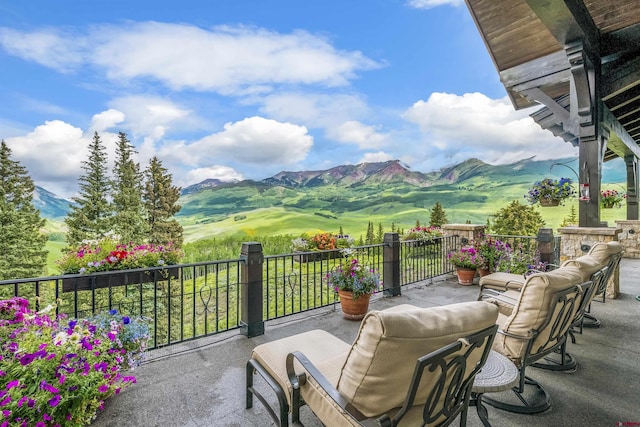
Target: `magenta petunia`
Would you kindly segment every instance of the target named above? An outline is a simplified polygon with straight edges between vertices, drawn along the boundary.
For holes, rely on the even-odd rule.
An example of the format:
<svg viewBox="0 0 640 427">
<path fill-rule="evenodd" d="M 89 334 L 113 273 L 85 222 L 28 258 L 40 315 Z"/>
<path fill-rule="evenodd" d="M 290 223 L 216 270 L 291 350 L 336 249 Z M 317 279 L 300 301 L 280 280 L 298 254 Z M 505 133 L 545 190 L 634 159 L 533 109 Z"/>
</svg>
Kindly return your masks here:
<svg viewBox="0 0 640 427">
<path fill-rule="evenodd" d="M 19 385 L 19 380 L 12 380 L 7 383 L 6 389 L 9 389 L 20 386 Z"/>
<path fill-rule="evenodd" d="M 98 391 L 101 393 L 105 393 L 109 390 L 109 386 L 105 384 L 98 386 Z"/>
<path fill-rule="evenodd" d="M 56 395 L 48 401 L 49 406 L 53 407 L 57 406 L 61 399 L 61 397 L 58 393 L 58 395 Z"/>
</svg>

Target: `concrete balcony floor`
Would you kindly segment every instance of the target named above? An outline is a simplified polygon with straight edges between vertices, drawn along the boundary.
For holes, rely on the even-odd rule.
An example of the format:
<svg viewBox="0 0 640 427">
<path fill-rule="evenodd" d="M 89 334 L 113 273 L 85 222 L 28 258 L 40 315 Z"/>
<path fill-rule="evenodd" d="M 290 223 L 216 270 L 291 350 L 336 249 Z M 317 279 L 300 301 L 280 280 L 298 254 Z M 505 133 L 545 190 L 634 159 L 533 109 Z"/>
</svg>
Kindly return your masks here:
<svg viewBox="0 0 640 427">
<path fill-rule="evenodd" d="M 105 409 L 92 424 L 97 427 L 119 426 L 272 426 L 271 419 L 256 399 L 252 409 L 246 410 L 244 384 L 245 364 L 253 347 L 259 344 L 313 329 L 324 329 L 348 342 L 353 342 L 360 322 L 343 320 L 338 306 L 316 310 L 297 316 L 267 323 L 265 335 L 249 339 L 235 331 L 183 345 L 153 351 L 151 360 L 134 371 L 138 383 L 123 393 L 108 400 Z M 573 373 L 554 372 L 532 368 L 527 368 L 527 374 L 543 385 L 552 398 L 552 407 L 544 413 L 533 415 L 519 415 L 488 407 L 490 421 L 494 427 L 523 425 L 532 426 L 595 426 L 638 425 L 640 421 L 640 334 L 640 302 L 635 299 L 640 293 L 640 260 L 623 259 L 621 265 L 621 294 L 618 299 L 592 303 L 592 313 L 603 323 L 599 329 L 586 329 L 582 335 L 578 335 L 576 344 L 568 343 L 568 352 L 578 360 L 578 370 Z M 372 298 L 370 309 L 382 309 L 405 303 L 426 307 L 476 300 L 479 286 L 460 286 L 451 275 L 443 279 L 421 283 L 404 288 L 400 297 Z M 320 422 L 305 408 L 302 413 L 302 422 L 307 426 L 321 426 Z M 470 408 L 467 420 L 469 427 L 481 426 L 474 408 Z"/>
</svg>

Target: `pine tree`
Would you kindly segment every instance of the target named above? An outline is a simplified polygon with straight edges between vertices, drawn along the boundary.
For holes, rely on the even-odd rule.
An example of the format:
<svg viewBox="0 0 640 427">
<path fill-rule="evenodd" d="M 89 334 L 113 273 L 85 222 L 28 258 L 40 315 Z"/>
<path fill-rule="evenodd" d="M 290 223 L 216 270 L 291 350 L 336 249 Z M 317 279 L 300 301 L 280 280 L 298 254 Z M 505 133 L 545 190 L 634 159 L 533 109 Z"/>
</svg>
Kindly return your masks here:
<svg viewBox="0 0 640 427">
<path fill-rule="evenodd" d="M 376 236 L 376 243 L 382 243 L 384 240 L 384 229 L 382 223 L 379 223 L 378 228 L 378 230 Z"/>
<path fill-rule="evenodd" d="M 11 151 L 3 139 L 0 143 L 0 251 L 0 280 L 43 276 L 46 263 L 47 252 L 44 248 L 48 237 L 40 231 L 46 221 L 40 217 L 40 212 L 32 204 L 35 185 L 25 169 L 16 161 L 11 160 Z"/>
<path fill-rule="evenodd" d="M 89 147 L 89 155 L 88 160 L 82 162 L 82 168 L 85 172 L 79 179 L 80 192 L 79 196 L 72 198 L 73 203 L 70 211 L 65 219 L 65 223 L 68 229 L 66 238 L 69 246 L 74 247 L 84 240 L 94 240 L 103 238 L 110 229 L 110 224 L 113 211 L 107 197 L 110 188 L 110 184 L 107 172 L 107 164 L 106 149 L 96 131 Z"/>
<path fill-rule="evenodd" d="M 341 225 L 339 228 L 339 234 L 340 236 L 344 236 L 344 233 L 343 228 Z"/>
<path fill-rule="evenodd" d="M 436 202 L 430 213 L 430 226 L 439 227 L 443 227 L 441 226 L 448 223 L 445 211 L 440 203 Z"/>
<path fill-rule="evenodd" d="M 134 149 L 124 132 L 119 132 L 116 148 L 116 158 L 113 171 L 112 192 L 112 202 L 114 213 L 112 220 L 112 230 L 119 236 L 121 242 L 127 242 L 142 243 L 147 235 L 148 225 L 145 216 L 145 210 L 142 198 L 143 175 L 140 171 L 140 165 L 133 160 Z"/>
<path fill-rule="evenodd" d="M 579 219 L 576 210 L 575 204 L 571 204 L 570 212 L 569 216 L 563 218 L 563 221 L 560 226 L 562 227 L 573 226 L 577 226 L 579 223 Z"/>
<path fill-rule="evenodd" d="M 375 239 L 373 222 L 369 221 L 366 236 L 365 243 L 368 245 L 373 244 Z"/>
<path fill-rule="evenodd" d="M 180 211 L 181 207 L 177 202 L 180 196 L 180 188 L 176 187 L 172 185 L 172 175 L 168 173 L 167 169 L 163 167 L 161 162 L 157 157 L 153 157 L 148 167 L 145 171 L 145 186 L 143 196 L 147 217 L 147 221 L 149 229 L 149 242 L 156 244 L 165 244 L 171 242 L 177 246 L 181 246 L 183 241 L 183 227 L 172 217 Z"/>
</svg>

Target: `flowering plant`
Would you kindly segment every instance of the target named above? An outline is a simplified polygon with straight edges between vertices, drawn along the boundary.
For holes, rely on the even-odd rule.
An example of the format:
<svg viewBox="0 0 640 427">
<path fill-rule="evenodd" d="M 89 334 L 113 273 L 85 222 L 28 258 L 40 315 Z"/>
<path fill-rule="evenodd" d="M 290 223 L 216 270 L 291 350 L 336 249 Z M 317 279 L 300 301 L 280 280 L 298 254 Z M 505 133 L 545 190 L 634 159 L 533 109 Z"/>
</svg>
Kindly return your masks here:
<svg viewBox="0 0 640 427">
<path fill-rule="evenodd" d="M 478 252 L 474 247 L 463 247 L 456 251 L 449 253 L 448 258 L 453 265 L 459 268 L 463 268 L 474 269 L 479 268 L 485 264 L 485 260 Z"/>
<path fill-rule="evenodd" d="M 80 247 L 65 254 L 62 259 L 57 262 L 63 274 L 83 274 L 101 271 L 133 269 L 138 268 L 169 265 L 177 264 L 183 255 L 182 251 L 171 243 L 164 245 L 142 244 L 120 244 L 113 238 L 106 238 L 99 241 L 85 241 Z"/>
<path fill-rule="evenodd" d="M 509 273 L 526 275 L 532 271 L 546 271 L 548 267 L 547 263 L 541 262 L 539 259 L 539 254 L 533 255 L 521 247 L 509 251 L 502 257 L 499 260 L 496 267 L 496 271 Z"/>
<path fill-rule="evenodd" d="M 572 186 L 573 181 L 569 178 L 561 178 L 558 180 L 546 178 L 541 181 L 536 182 L 524 197 L 526 198 L 529 203 L 534 204 L 543 200 L 550 201 L 555 201 L 562 202 L 566 199 L 576 194 Z"/>
<path fill-rule="evenodd" d="M 440 227 L 430 226 L 429 227 L 423 226 L 417 226 L 412 228 L 405 232 L 403 236 L 403 240 L 433 241 L 435 238 L 444 236 L 444 232 Z"/>
<path fill-rule="evenodd" d="M 484 260 L 484 265 L 481 267 L 493 272 L 496 271 L 497 264 L 502 257 L 507 256 L 511 251 L 511 247 L 506 243 L 488 236 L 475 245 L 475 247 L 478 253 Z"/>
<path fill-rule="evenodd" d="M 615 190 L 602 190 L 601 193 L 601 202 L 600 200 L 602 206 L 608 208 L 617 207 L 621 207 L 622 203 L 627 196 L 626 193 L 622 193 Z"/>
<path fill-rule="evenodd" d="M 371 268 L 362 265 L 355 256 L 349 255 L 342 259 L 341 263 L 334 268 L 331 272 L 327 273 L 325 277 L 329 285 L 333 287 L 335 291 L 351 291 L 353 294 L 353 299 L 357 300 L 361 295 L 373 293 L 378 288 L 380 281 L 379 275 Z"/>
<path fill-rule="evenodd" d="M 302 237 L 292 240 L 293 249 L 297 251 L 306 251 L 329 250 L 342 249 L 352 247 L 354 243 L 354 239 L 348 235 L 344 234 L 333 235 L 332 233 L 319 233 L 309 238 Z"/>
<path fill-rule="evenodd" d="M 96 320 L 90 319 L 64 321 L 64 315 L 52 319 L 47 313 L 54 308 L 50 305 L 43 311 L 35 313 L 28 308 L 28 300 L 17 297 L 0 302 L 0 426 L 83 426 L 88 424 L 103 407 L 105 399 L 120 392 L 136 381 L 135 377 L 123 375 L 123 371 L 136 365 L 139 361 L 149 338 L 149 333 L 143 320 L 119 316 L 114 310 Z"/>
</svg>

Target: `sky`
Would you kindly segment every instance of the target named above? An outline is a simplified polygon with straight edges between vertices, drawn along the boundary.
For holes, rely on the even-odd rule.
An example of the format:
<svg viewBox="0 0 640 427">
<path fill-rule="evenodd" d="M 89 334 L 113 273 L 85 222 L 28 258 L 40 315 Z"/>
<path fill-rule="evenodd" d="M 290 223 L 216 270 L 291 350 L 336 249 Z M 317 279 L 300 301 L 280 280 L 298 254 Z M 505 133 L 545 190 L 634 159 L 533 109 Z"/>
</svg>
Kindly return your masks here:
<svg viewBox="0 0 640 427">
<path fill-rule="evenodd" d="M 172 174 L 174 184 L 184 187 L 212 177 L 223 180 L 264 179 L 284 170 L 320 170 L 339 165 L 399 159 L 416 171 L 429 172 L 475 157 L 492 164 L 510 163 L 534 156 L 539 160 L 575 157 L 578 149 L 542 129 L 528 116 L 538 108 L 516 111 L 508 99 L 497 72 L 463 0 L 183 0 L 178 2 L 161 0 L 62 0 L 0 0 L 0 135 L 13 151 L 13 158 L 25 166 L 36 184 L 64 198 L 75 194 L 94 131 L 99 134 L 113 160 L 117 132 L 125 132 L 137 151 L 137 158 L 143 170 L 155 155 Z"/>
</svg>

